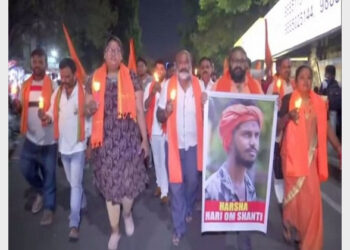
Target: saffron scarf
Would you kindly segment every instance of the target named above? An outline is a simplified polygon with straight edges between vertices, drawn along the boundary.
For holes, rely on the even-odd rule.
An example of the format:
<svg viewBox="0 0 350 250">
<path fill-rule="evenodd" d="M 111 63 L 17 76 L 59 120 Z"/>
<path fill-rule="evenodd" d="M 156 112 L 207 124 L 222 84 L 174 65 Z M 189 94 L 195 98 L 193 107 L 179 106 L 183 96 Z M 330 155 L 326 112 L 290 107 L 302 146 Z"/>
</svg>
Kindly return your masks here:
<svg viewBox="0 0 350 250">
<path fill-rule="evenodd" d="M 118 74 L 118 95 L 117 99 L 118 107 L 118 114 L 116 118 L 121 119 L 125 119 L 129 114 L 132 119 L 136 121 L 136 100 L 135 93 L 132 80 L 130 76 L 130 72 L 128 68 L 121 62 Z M 104 99 L 106 86 L 107 70 L 107 66 L 104 62 L 104 64 L 94 72 L 92 80 L 92 86 L 94 82 L 100 82 L 100 88 L 97 93 L 93 88 L 91 92 L 97 94 L 99 98 L 99 103 L 98 108 L 92 119 L 92 127 L 91 142 L 92 148 L 100 147 L 103 142 L 104 111 Z"/>
<path fill-rule="evenodd" d="M 230 92 L 238 92 L 237 89 L 236 85 L 233 81 L 230 74 L 229 70 L 228 70 L 224 72 L 223 76 L 219 79 L 215 90 L 217 91 Z M 246 80 L 251 94 L 263 94 L 263 92 L 257 81 L 248 73 L 246 73 Z"/>
<path fill-rule="evenodd" d="M 282 159 L 282 165 L 284 169 L 284 173 L 288 176 L 298 177 L 303 176 L 307 176 L 309 172 L 308 149 L 308 143 L 305 120 L 304 108 L 302 105 L 299 110 L 299 119 L 297 124 L 291 121 L 286 126 L 282 143 L 281 153 Z M 316 113 L 317 121 L 317 150 L 316 154 L 317 158 L 317 168 L 320 181 L 326 181 L 328 177 L 327 141 L 327 114 L 326 103 L 318 95 L 311 91 L 310 94 L 310 100 Z M 293 110 L 295 107 L 295 101 L 301 96 L 297 90 L 292 93 L 289 105 L 289 110 Z"/>
<path fill-rule="evenodd" d="M 29 102 L 30 88 L 32 84 L 33 78 L 33 74 L 29 79 L 24 82 L 23 85 L 22 98 L 23 108 L 21 116 L 21 124 L 20 131 L 21 129 L 21 134 L 25 134 L 27 132 L 28 126 L 28 114 Z M 44 101 L 44 106 L 43 110 L 46 112 L 49 109 L 50 105 L 51 97 L 53 90 L 52 84 L 51 80 L 49 76 L 45 74 L 43 81 L 42 92 L 41 96 L 43 97 Z"/>
<path fill-rule="evenodd" d="M 78 108 L 77 121 L 78 125 L 77 134 L 77 141 L 84 141 L 85 139 L 85 126 L 84 107 L 84 103 L 85 99 L 83 87 L 81 82 L 76 82 L 78 89 Z M 54 137 L 57 141 L 59 137 L 59 111 L 60 113 L 59 106 L 61 97 L 63 89 L 63 86 L 60 86 L 57 92 L 54 102 L 53 112 L 54 120 Z"/>
<path fill-rule="evenodd" d="M 169 117 L 167 121 L 167 126 L 166 128 L 168 136 L 168 158 L 169 180 L 170 183 L 182 183 L 182 172 L 179 149 L 178 144 L 177 123 L 176 119 L 177 115 L 177 99 L 178 95 L 176 95 L 173 105 L 174 108 L 172 113 Z M 192 76 L 192 84 L 195 101 L 196 115 L 197 137 L 197 170 L 202 171 L 203 160 L 202 156 L 203 152 L 203 110 L 201 100 L 201 94 L 202 94 L 199 82 L 197 77 Z M 176 75 L 175 75 L 170 79 L 167 91 L 167 100 L 170 100 L 170 96 L 171 90 L 176 89 L 178 85 L 177 83 L 178 81 Z"/>
</svg>

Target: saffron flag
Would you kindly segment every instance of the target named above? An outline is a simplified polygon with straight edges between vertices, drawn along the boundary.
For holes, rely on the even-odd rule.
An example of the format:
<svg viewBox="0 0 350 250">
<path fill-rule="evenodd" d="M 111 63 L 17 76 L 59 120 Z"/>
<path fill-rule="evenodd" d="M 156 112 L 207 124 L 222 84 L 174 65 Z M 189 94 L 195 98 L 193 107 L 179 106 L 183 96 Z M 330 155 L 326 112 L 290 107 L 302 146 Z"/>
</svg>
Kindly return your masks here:
<svg viewBox="0 0 350 250">
<path fill-rule="evenodd" d="M 268 26 L 266 18 L 265 21 L 265 57 L 266 69 L 267 79 L 271 78 L 272 76 L 272 62 L 273 64 L 271 53 L 269 46 L 268 39 Z"/>
<path fill-rule="evenodd" d="M 68 32 L 64 24 L 63 25 L 63 29 L 64 33 L 67 43 L 69 51 L 71 57 L 74 61 L 76 65 L 77 69 L 76 73 L 78 81 L 83 84 L 85 83 L 85 81 L 86 73 L 84 68 L 80 61 L 75 49 Z"/>
<path fill-rule="evenodd" d="M 128 68 L 136 73 L 136 58 L 134 46 L 134 40 L 131 38 L 129 41 L 129 55 Z"/>
</svg>

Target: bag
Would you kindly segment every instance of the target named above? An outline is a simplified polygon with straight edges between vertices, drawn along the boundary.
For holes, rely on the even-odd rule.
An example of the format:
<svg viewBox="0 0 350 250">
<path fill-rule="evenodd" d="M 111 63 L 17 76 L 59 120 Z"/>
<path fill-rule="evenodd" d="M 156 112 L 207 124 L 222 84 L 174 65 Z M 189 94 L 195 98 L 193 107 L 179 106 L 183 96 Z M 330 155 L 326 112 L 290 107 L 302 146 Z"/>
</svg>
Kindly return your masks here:
<svg viewBox="0 0 350 250">
<path fill-rule="evenodd" d="M 341 94 L 341 89 L 337 81 L 335 80 L 333 80 L 328 83 L 328 85 L 326 91 L 328 97 L 329 105 L 329 110 L 332 110 L 337 111 L 341 110 L 342 97 Z"/>
</svg>

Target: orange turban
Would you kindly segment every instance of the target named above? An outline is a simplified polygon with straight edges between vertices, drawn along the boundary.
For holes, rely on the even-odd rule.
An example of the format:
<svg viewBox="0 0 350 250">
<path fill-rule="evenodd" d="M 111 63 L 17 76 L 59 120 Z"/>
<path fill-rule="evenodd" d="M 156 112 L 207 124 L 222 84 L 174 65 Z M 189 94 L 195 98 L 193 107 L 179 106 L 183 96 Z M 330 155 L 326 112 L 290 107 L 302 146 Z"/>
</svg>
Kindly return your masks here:
<svg viewBox="0 0 350 250">
<path fill-rule="evenodd" d="M 233 131 L 235 130 L 237 126 L 244 122 L 251 121 L 257 121 L 262 129 L 263 121 L 263 115 L 261 111 L 258 107 L 254 106 L 248 106 L 240 104 L 235 104 L 228 107 L 223 111 L 220 123 L 219 124 L 219 132 L 223 142 L 223 146 L 226 152 L 228 152 L 229 146 L 231 142 L 232 138 Z"/>
</svg>

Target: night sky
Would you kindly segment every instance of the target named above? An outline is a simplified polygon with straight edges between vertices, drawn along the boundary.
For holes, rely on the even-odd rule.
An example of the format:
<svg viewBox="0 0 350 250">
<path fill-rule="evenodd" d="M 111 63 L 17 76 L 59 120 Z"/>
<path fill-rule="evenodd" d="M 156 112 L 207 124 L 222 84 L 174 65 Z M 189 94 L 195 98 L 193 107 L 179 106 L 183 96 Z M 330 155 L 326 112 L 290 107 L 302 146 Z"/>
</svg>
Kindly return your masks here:
<svg viewBox="0 0 350 250">
<path fill-rule="evenodd" d="M 151 57 L 153 60 L 162 59 L 166 61 L 173 60 L 175 53 L 181 48 L 181 38 L 178 33 L 180 23 L 184 21 L 183 6 L 183 0 L 140 0 L 139 4 L 139 20 L 142 31 L 141 41 L 143 45 L 142 50 L 144 54 L 140 56 Z"/>
</svg>

